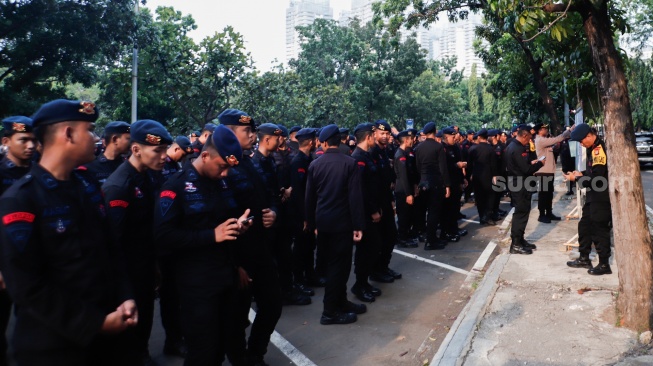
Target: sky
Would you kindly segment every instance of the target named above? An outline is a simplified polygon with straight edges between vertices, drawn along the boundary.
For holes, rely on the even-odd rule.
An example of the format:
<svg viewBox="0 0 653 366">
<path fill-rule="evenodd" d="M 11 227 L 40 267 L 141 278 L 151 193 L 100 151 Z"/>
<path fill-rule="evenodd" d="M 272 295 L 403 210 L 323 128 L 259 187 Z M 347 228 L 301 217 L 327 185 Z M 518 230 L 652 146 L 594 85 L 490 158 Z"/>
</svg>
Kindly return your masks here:
<svg viewBox="0 0 653 366">
<path fill-rule="evenodd" d="M 285 12 L 291 0 L 165 0 L 147 0 L 146 6 L 153 10 L 160 6 L 171 6 L 185 14 L 191 14 L 196 21 L 197 29 L 189 34 L 197 42 L 204 38 L 217 32 L 230 25 L 243 36 L 247 51 L 251 53 L 257 69 L 266 71 L 271 68 L 275 59 L 281 62 L 285 62 Z M 330 0 L 335 20 L 342 10 L 349 10 L 351 6 L 351 0 Z"/>
</svg>

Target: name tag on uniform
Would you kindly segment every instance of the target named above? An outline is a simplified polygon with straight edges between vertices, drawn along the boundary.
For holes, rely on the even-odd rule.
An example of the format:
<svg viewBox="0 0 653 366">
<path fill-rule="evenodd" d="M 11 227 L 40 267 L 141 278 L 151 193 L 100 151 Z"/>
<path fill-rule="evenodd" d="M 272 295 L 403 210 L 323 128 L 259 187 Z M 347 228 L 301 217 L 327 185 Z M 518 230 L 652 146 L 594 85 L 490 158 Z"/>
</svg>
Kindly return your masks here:
<svg viewBox="0 0 653 366">
<path fill-rule="evenodd" d="M 592 165 L 606 165 L 607 163 L 607 157 L 603 148 L 600 144 L 593 150 L 592 159 Z"/>
</svg>

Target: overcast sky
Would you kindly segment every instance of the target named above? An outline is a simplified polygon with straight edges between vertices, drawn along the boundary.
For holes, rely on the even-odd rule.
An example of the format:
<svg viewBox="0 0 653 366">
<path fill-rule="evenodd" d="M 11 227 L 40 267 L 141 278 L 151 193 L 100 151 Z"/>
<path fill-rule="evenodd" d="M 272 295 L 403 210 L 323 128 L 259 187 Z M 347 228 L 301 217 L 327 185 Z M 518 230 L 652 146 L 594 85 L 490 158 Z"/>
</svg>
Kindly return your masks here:
<svg viewBox="0 0 653 366">
<path fill-rule="evenodd" d="M 185 14 L 191 14 L 196 21 L 197 29 L 190 35 L 198 42 L 206 36 L 211 35 L 230 25 L 238 32 L 243 35 L 247 51 L 251 53 L 257 69 L 265 71 L 270 68 L 275 57 L 281 62 L 285 62 L 285 12 L 291 0 L 151 0 L 147 0 L 147 6 L 153 10 L 160 6 L 171 6 Z M 336 20 L 341 10 L 350 10 L 352 0 L 331 0 L 331 5 Z"/>
</svg>

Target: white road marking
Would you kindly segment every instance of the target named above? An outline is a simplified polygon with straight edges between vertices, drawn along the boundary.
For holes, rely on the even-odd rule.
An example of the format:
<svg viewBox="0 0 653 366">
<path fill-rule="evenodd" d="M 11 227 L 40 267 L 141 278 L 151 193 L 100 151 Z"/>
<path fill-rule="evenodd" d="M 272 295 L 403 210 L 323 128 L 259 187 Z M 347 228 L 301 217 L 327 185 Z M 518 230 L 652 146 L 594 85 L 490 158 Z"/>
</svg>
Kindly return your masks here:
<svg viewBox="0 0 653 366">
<path fill-rule="evenodd" d="M 462 219 L 461 221 L 472 223 L 479 224 L 481 223 L 478 221 L 466 219 Z"/>
<path fill-rule="evenodd" d="M 431 260 L 406 252 L 400 250 L 394 249 L 393 252 L 413 259 L 444 268 L 459 273 L 466 275 L 470 275 L 470 272 L 456 267 L 451 266 L 447 264 Z"/>
<path fill-rule="evenodd" d="M 495 248 L 497 247 L 497 244 L 493 239 L 486 247 L 485 249 L 474 265 L 471 271 L 472 272 L 481 272 L 485 266 Z"/>
<path fill-rule="evenodd" d="M 309 359 L 282 336 L 275 330 L 271 336 L 271 343 L 275 345 L 278 349 L 296 365 L 299 366 L 318 366 Z M 257 312 L 250 308 L 249 317 L 250 322 L 253 322 Z"/>
</svg>

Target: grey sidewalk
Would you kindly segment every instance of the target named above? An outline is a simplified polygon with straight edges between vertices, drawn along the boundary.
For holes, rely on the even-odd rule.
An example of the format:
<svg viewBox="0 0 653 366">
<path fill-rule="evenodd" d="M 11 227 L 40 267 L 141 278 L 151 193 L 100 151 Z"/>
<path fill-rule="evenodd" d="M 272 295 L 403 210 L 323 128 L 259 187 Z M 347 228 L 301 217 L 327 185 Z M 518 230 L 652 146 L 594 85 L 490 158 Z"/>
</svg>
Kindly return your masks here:
<svg viewBox="0 0 653 366">
<path fill-rule="evenodd" d="M 575 269 L 565 266 L 570 256 L 559 248 L 576 235 L 578 220 L 560 221 L 547 224 L 538 222 L 537 202 L 534 202 L 526 232 L 526 239 L 539 247 L 532 255 L 508 255 L 509 239 L 501 234 L 501 252 L 487 271 L 483 280 L 470 301 L 469 309 L 463 310 L 456 334 L 451 333 L 430 365 L 467 365 L 471 366 L 500 365 L 604 365 L 617 363 L 622 355 L 636 344 L 637 334 L 627 329 L 616 327 L 615 298 L 618 285 L 618 276 L 615 262 L 612 267 L 613 275 L 590 276 L 585 269 Z M 567 199 L 562 192 L 557 192 L 554 201 L 554 213 L 561 216 L 568 214 L 575 207 L 576 201 Z M 563 184 L 559 179 L 556 189 L 562 189 Z"/>
</svg>

